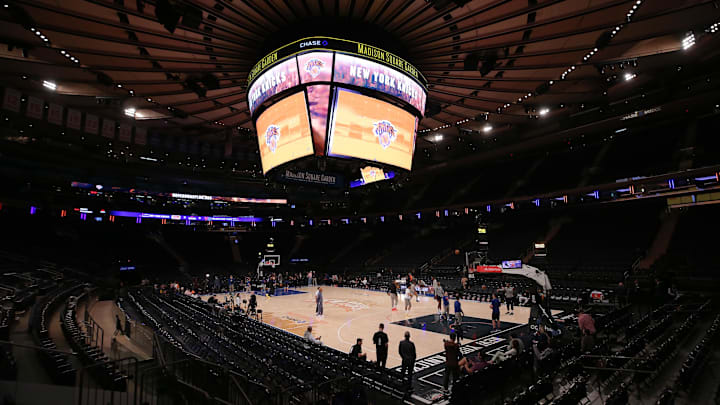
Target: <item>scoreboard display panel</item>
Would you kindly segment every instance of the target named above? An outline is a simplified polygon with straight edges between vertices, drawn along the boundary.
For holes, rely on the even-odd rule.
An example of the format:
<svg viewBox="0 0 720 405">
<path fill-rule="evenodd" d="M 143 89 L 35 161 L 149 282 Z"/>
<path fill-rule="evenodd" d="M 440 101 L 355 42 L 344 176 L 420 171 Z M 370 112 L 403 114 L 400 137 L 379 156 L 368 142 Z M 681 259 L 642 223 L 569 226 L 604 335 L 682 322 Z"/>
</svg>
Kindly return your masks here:
<svg viewBox="0 0 720 405">
<path fill-rule="evenodd" d="M 252 69 L 248 78 L 247 102 L 255 126 L 264 173 L 293 160 L 310 155 L 360 159 L 411 170 L 417 124 L 424 114 L 427 97 L 426 82 L 421 73 L 405 60 L 387 51 L 361 43 L 328 37 L 313 37 L 299 40 L 273 51 L 258 62 Z"/>
</svg>

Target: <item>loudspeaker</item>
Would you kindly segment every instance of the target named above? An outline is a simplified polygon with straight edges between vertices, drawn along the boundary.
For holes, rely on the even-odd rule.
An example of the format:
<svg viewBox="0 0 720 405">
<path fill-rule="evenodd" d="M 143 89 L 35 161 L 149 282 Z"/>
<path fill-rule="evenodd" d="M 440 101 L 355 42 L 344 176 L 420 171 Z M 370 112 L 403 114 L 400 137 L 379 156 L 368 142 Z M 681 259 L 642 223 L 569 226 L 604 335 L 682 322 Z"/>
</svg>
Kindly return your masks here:
<svg viewBox="0 0 720 405">
<path fill-rule="evenodd" d="M 155 10 L 155 14 L 159 21 L 169 32 L 174 33 L 176 27 L 181 16 L 181 14 L 178 9 L 175 1 L 169 0 L 158 0 L 156 4 Z"/>
<path fill-rule="evenodd" d="M 205 87 L 209 90 L 214 90 L 219 88 L 220 86 L 219 80 L 217 77 L 210 73 L 206 73 L 201 77 L 201 81 Z"/>
</svg>

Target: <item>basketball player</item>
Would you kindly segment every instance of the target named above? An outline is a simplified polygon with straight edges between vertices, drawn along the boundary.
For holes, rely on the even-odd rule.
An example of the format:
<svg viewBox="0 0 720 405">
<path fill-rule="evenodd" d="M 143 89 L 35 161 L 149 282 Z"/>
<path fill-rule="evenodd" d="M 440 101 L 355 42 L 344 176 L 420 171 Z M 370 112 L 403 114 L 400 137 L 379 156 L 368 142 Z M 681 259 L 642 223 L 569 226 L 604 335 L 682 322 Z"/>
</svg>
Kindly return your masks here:
<svg viewBox="0 0 720 405">
<path fill-rule="evenodd" d="M 404 299 L 404 304 L 405 310 L 407 315 L 411 309 L 412 305 L 412 300 L 414 291 L 411 285 L 406 288 Z"/>
<path fill-rule="evenodd" d="M 492 314 L 491 318 L 492 320 L 493 332 L 500 330 L 500 308 L 501 304 L 499 299 L 497 298 L 496 294 L 493 294 L 490 306 L 492 310 Z"/>
<path fill-rule="evenodd" d="M 397 287 L 398 289 L 397 283 L 393 281 L 394 282 L 391 282 L 388 288 L 388 295 L 390 296 L 392 311 L 397 311 L 398 296 L 397 295 Z"/>
</svg>

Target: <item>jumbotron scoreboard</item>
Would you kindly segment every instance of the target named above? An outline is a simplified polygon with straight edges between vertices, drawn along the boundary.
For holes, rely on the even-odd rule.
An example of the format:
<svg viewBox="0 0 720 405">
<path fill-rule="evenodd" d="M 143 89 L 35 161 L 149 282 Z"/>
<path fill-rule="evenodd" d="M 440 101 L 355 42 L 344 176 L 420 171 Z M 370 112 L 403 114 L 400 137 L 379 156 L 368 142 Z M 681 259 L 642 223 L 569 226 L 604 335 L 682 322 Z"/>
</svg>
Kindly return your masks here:
<svg viewBox="0 0 720 405">
<path fill-rule="evenodd" d="M 403 59 L 387 51 L 368 45 L 352 41 L 327 37 L 311 37 L 299 40 L 277 49 L 260 60 L 252 69 L 248 78 L 248 106 L 256 128 L 263 173 L 292 161 L 310 156 L 323 156 L 357 159 L 411 170 L 418 122 L 424 115 L 427 96 L 426 80 L 416 68 Z"/>
</svg>

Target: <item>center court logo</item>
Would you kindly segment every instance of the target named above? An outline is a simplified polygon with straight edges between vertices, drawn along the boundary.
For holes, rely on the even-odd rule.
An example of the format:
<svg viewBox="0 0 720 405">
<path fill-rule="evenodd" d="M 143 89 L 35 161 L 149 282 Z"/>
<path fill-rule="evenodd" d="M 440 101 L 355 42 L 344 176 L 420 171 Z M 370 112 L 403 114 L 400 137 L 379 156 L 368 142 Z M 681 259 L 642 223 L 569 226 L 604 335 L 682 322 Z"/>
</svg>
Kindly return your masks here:
<svg viewBox="0 0 720 405">
<path fill-rule="evenodd" d="M 397 138 L 397 132 L 395 128 L 392 123 L 386 120 L 381 120 L 373 125 L 373 134 L 377 137 L 380 144 L 384 149 L 388 148 Z"/>
<path fill-rule="evenodd" d="M 368 309 L 369 307 L 365 304 L 359 302 L 336 299 L 325 299 L 324 302 L 339 307 L 343 309 L 347 312 L 354 312 L 360 310 Z"/>
<path fill-rule="evenodd" d="M 273 154 L 277 150 L 278 143 L 280 136 L 280 127 L 275 125 L 270 125 L 265 132 L 265 142 L 268 147 Z"/>
<path fill-rule="evenodd" d="M 309 73 L 312 78 L 314 79 L 318 76 L 325 64 L 322 60 L 315 58 L 308 60 L 305 66 L 305 71 Z"/>
</svg>

